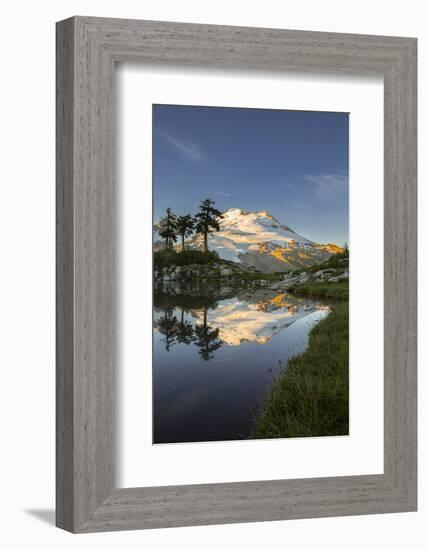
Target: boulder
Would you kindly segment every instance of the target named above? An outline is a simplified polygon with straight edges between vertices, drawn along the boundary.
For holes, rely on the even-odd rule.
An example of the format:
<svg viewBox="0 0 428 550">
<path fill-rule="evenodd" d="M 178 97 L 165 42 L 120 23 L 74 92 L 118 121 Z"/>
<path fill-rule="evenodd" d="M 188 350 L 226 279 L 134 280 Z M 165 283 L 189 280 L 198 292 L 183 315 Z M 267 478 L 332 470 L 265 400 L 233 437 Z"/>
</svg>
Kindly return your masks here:
<svg viewBox="0 0 428 550">
<path fill-rule="evenodd" d="M 338 282 L 349 278 L 349 274 L 348 271 L 345 271 L 345 272 L 329 279 L 327 280 L 330 282 Z"/>
<path fill-rule="evenodd" d="M 230 277 L 232 274 L 233 276 L 233 270 L 229 268 L 222 267 L 221 269 L 220 267 L 220 276 L 223 277 Z"/>
<path fill-rule="evenodd" d="M 282 284 L 278 282 L 279 283 L 275 283 L 269 286 L 271 287 L 268 287 L 272 290 L 281 290 L 283 289 L 283 285 Z"/>
</svg>

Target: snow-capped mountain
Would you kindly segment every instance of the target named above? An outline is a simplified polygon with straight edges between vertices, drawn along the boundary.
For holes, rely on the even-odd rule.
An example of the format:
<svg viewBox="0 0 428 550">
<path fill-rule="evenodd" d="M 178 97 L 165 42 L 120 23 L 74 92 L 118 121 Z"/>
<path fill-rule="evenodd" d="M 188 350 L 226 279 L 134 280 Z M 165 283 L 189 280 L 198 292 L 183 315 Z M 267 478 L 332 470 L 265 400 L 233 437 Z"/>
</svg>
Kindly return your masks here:
<svg viewBox="0 0 428 550">
<path fill-rule="evenodd" d="M 333 254 L 343 250 L 335 244 L 318 244 L 296 233 L 289 227 L 282 224 L 266 211 L 252 212 L 245 212 L 235 207 L 226 211 L 220 221 L 220 231 L 211 234 L 208 241 L 209 249 L 217 252 L 222 259 L 240 263 L 249 267 L 254 267 L 263 272 L 288 271 L 292 269 L 300 268 L 323 261 Z M 186 245 L 190 248 L 203 248 L 203 238 L 200 234 L 186 241 Z"/>
</svg>

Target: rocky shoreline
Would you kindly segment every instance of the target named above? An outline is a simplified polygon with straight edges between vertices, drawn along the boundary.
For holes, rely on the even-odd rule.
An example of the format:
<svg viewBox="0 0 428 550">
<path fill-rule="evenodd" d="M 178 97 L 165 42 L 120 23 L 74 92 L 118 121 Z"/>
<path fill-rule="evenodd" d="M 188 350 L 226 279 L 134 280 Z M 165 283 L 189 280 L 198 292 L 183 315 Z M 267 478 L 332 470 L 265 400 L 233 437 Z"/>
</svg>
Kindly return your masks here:
<svg viewBox="0 0 428 550">
<path fill-rule="evenodd" d="M 209 264 L 192 264 L 181 266 L 178 265 L 165 268 L 160 268 L 154 271 L 154 278 L 156 282 L 182 282 L 194 280 L 205 281 L 222 279 L 226 280 L 239 276 L 241 274 L 256 273 L 256 270 L 250 270 L 238 264 L 214 262 Z"/>
<path fill-rule="evenodd" d="M 280 273 L 268 274 L 260 272 L 255 269 L 249 269 L 239 264 L 230 262 L 215 262 L 208 264 L 193 264 L 182 266 L 172 266 L 155 270 L 154 275 L 155 288 L 167 293 L 188 295 L 213 294 L 229 294 L 238 289 L 256 290 L 262 287 L 274 291 L 286 291 L 291 289 L 295 290 L 301 285 L 317 285 L 321 283 L 337 283 L 349 280 L 348 260 L 344 259 L 338 266 L 321 268 L 316 271 L 308 270 L 296 270 L 286 273 Z"/>
<path fill-rule="evenodd" d="M 312 273 L 305 271 L 295 274 L 285 274 L 278 282 L 274 282 L 269 288 L 276 290 L 287 289 L 296 285 L 311 283 L 315 284 L 320 283 L 336 283 L 342 281 L 349 280 L 349 273 L 348 269 L 339 270 L 332 268 L 328 268 Z"/>
</svg>

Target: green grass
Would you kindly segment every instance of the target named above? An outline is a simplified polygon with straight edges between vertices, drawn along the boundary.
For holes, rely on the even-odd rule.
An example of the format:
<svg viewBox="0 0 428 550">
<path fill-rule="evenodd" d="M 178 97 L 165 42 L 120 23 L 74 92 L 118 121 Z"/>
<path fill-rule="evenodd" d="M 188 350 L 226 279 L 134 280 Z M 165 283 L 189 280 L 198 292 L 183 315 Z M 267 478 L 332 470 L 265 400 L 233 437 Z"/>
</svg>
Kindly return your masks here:
<svg viewBox="0 0 428 550">
<path fill-rule="evenodd" d="M 257 419 L 254 434 L 254 438 L 271 438 L 348 435 L 348 337 L 349 333 L 348 322 L 348 302 L 336 306 L 328 316 L 312 329 L 307 350 L 289 360 L 287 366 L 274 383 L 268 393 L 264 406 Z"/>
<path fill-rule="evenodd" d="M 323 262 L 312 266 L 307 269 L 307 271 L 314 273 L 319 270 L 327 269 L 332 268 L 341 268 L 348 267 L 349 263 L 349 250 L 344 250 L 344 251 L 333 255 Z"/>
<path fill-rule="evenodd" d="M 167 268 L 173 266 L 183 266 L 195 264 L 202 265 L 207 265 L 215 262 L 219 262 L 219 255 L 214 251 L 202 252 L 204 251 L 190 249 L 190 250 L 181 251 L 169 250 L 159 250 L 154 253 L 154 268 L 156 269 Z"/>
<path fill-rule="evenodd" d="M 305 294 L 315 296 L 330 298 L 336 298 L 344 300 L 349 300 L 349 280 L 344 280 L 335 283 L 333 282 L 305 283 L 294 285 L 288 288 L 288 291 L 299 294 Z"/>
</svg>

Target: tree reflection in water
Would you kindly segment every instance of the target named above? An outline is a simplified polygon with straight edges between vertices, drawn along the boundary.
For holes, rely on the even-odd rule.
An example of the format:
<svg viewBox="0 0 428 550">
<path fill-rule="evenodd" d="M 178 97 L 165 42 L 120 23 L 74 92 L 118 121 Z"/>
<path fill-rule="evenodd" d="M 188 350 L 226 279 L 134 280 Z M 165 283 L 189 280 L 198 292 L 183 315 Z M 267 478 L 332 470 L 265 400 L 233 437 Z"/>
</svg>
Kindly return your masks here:
<svg viewBox="0 0 428 550">
<path fill-rule="evenodd" d="M 178 329 L 178 324 L 176 316 L 174 314 L 174 308 L 166 308 L 163 313 L 163 316 L 160 317 L 157 324 L 157 327 L 159 331 L 164 337 L 162 341 L 165 343 L 165 349 L 169 352 L 176 342 L 177 333 Z"/>
<path fill-rule="evenodd" d="M 203 313 L 203 324 L 195 324 L 195 334 L 194 343 L 199 349 L 199 354 L 201 358 L 207 361 L 214 357 L 214 352 L 218 350 L 222 345 L 222 341 L 218 338 L 219 332 L 219 328 L 214 329 L 211 325 L 207 323 L 207 308 L 205 305 Z"/>
<path fill-rule="evenodd" d="M 164 343 L 166 351 L 170 351 L 175 344 L 183 344 L 188 345 L 192 344 L 199 348 L 198 352 L 202 359 L 207 361 L 214 358 L 214 352 L 221 348 L 223 344 L 219 337 L 219 330 L 207 322 L 208 311 L 216 308 L 217 304 L 214 299 L 206 298 L 193 298 L 180 301 L 175 299 L 175 304 L 173 304 L 171 298 L 166 295 L 155 295 L 155 310 L 162 311 L 162 315 L 158 317 L 155 325 L 159 331 L 164 337 L 160 340 Z M 199 310 L 203 310 L 202 323 L 191 324 L 192 322 L 185 320 L 185 314 Z M 180 319 L 179 321 L 175 313 L 178 308 L 180 311 Z"/>
</svg>

